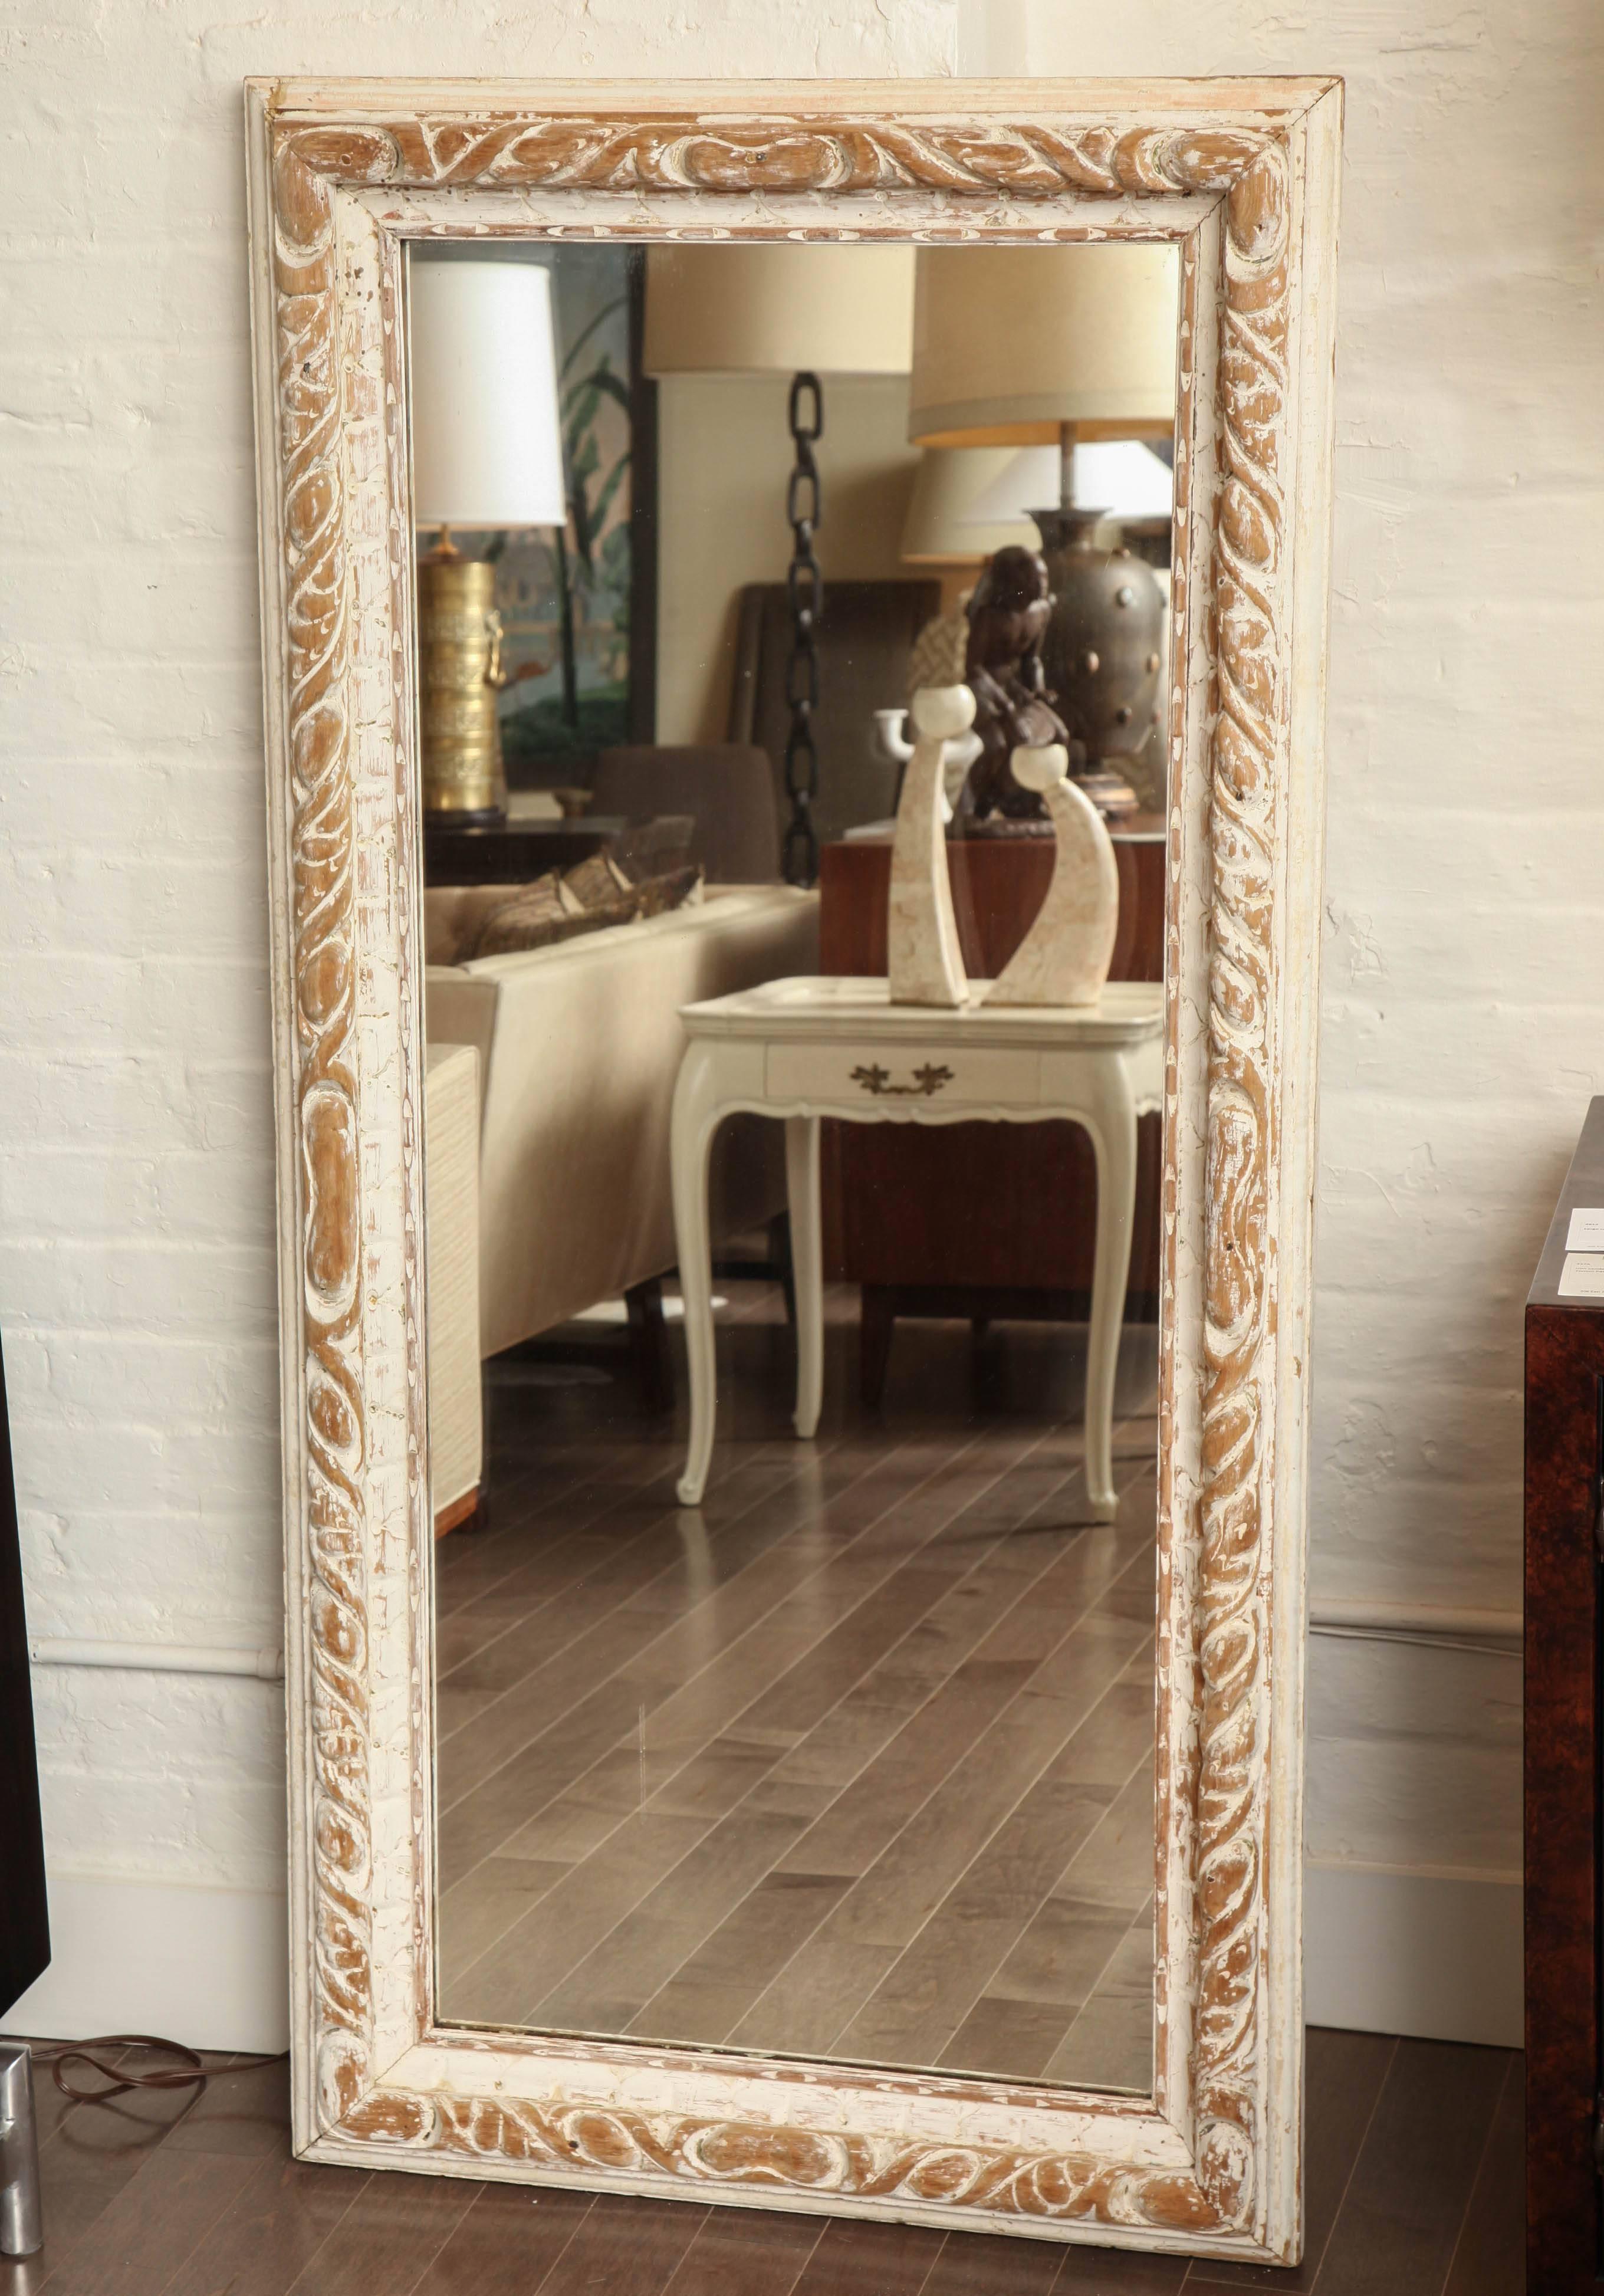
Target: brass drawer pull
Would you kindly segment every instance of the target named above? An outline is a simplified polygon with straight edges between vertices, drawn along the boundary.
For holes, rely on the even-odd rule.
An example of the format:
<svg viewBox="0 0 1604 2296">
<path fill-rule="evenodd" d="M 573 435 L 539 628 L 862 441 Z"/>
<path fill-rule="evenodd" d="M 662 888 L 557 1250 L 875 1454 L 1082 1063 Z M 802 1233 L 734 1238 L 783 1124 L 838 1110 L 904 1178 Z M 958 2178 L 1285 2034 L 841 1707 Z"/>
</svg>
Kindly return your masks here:
<svg viewBox="0 0 1604 2296">
<path fill-rule="evenodd" d="M 912 1071 L 913 1081 L 904 1086 L 889 1083 L 889 1071 L 876 1063 L 866 1067 L 861 1065 L 849 1071 L 849 1078 L 874 1096 L 902 1096 L 931 1097 L 953 1080 L 953 1071 L 945 1065 L 928 1064 Z"/>
</svg>

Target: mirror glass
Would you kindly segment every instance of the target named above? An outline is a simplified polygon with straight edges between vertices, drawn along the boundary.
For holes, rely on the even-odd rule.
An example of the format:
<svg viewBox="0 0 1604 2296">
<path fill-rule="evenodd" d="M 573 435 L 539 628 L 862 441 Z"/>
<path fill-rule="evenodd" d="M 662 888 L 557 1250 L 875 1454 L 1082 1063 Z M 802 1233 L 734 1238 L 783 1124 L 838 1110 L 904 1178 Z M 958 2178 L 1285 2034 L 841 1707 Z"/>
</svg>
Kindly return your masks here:
<svg viewBox="0 0 1604 2296">
<path fill-rule="evenodd" d="M 414 248 L 409 278 L 426 949 L 428 1378 L 434 1543 L 438 2005 L 444 2020 L 1145 2092 L 1152 2086 L 1156 1523 L 1168 599 L 1178 276 L 1173 250 L 1143 247 L 638 246 L 591 241 Z M 912 854 L 912 947 L 940 972 L 936 850 L 945 861 L 966 1003 L 892 1002 L 890 890 L 898 797 L 953 816 Z M 1067 940 L 1035 949 L 1035 1000 L 986 1001 L 1030 933 L 1063 849 L 1076 950 L 1105 930 L 1106 986 L 1056 1002 Z M 912 693 L 968 685 L 975 722 L 915 745 Z M 694 1456 L 691 1375 L 699 1346 L 707 1460 Z"/>
</svg>

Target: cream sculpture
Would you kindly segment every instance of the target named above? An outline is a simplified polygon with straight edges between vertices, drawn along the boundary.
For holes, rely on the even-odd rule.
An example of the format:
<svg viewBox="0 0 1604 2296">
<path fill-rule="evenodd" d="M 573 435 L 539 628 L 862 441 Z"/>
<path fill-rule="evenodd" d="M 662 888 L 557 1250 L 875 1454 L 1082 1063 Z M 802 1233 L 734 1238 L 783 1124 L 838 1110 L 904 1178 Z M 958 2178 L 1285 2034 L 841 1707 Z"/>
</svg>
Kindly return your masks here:
<svg viewBox="0 0 1604 2296">
<path fill-rule="evenodd" d="M 992 1005 L 1084 1007 L 1097 1004 L 1112 960 L 1118 915 L 1118 873 L 1113 845 L 1096 807 L 1068 777 L 1068 751 L 1056 745 L 1015 748 L 1010 762 L 1016 781 L 1040 794 L 1052 823 L 1057 850 L 1050 887 L 1030 931 L 984 999 Z M 911 711 L 916 737 L 905 767 L 893 846 L 888 927 L 888 994 L 891 1004 L 957 1009 L 970 1001 L 953 904 L 944 816 L 944 775 L 950 750 L 971 728 L 976 705 L 970 689 L 962 685 L 916 692 Z"/>
<path fill-rule="evenodd" d="M 1109 975 L 1117 928 L 1119 891 L 1117 863 L 1110 836 L 1095 805 L 1068 776 L 1068 757 L 1063 744 L 1014 748 L 1010 765 L 1016 782 L 1040 793 L 1052 823 L 1057 848 L 1052 876 L 1039 912 L 1027 935 L 992 987 L 986 1000 L 989 1004 L 1076 1007 L 1095 1004 Z"/>
</svg>

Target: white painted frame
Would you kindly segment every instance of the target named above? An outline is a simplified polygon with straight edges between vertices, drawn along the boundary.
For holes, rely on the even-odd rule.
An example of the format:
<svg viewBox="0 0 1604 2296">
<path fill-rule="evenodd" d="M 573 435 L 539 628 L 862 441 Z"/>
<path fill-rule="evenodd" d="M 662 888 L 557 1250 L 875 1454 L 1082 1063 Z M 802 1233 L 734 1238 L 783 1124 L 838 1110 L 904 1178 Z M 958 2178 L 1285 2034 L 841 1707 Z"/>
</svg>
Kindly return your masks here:
<svg viewBox="0 0 1604 2296">
<path fill-rule="evenodd" d="M 295 2141 L 303 2157 L 1289 2262 L 1302 2244 L 1300 1968 L 1305 1479 L 1330 488 L 1332 310 L 1341 93 L 1334 80 L 642 85 L 255 81 L 248 86 L 279 1163 Z M 1182 250 L 1167 922 L 1156 1874 L 1158 1896 L 1155 2092 L 1150 2100 L 967 2077 L 442 2026 L 435 2013 L 432 1956 L 431 1543 L 421 1351 L 420 873 L 403 247 L 408 239 L 496 235 L 1170 239 Z"/>
</svg>

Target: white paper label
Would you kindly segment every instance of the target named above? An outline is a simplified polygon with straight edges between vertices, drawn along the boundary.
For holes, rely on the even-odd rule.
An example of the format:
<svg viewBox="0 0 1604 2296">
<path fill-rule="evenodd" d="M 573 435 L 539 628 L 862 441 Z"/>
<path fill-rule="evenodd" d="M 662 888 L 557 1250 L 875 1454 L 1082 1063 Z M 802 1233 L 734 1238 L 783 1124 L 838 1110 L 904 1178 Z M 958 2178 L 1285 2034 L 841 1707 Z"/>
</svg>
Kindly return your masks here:
<svg viewBox="0 0 1604 2296">
<path fill-rule="evenodd" d="M 1567 1252 L 1594 1252 L 1604 1250 L 1604 1208 L 1575 1208 L 1571 1213 L 1566 1247 Z"/>
<path fill-rule="evenodd" d="M 1558 1286 L 1559 1296 L 1573 1298 L 1604 1298 L 1604 1250 L 1567 1252 Z"/>
</svg>

